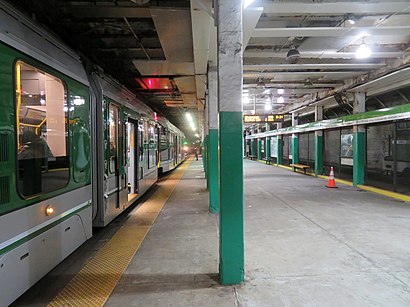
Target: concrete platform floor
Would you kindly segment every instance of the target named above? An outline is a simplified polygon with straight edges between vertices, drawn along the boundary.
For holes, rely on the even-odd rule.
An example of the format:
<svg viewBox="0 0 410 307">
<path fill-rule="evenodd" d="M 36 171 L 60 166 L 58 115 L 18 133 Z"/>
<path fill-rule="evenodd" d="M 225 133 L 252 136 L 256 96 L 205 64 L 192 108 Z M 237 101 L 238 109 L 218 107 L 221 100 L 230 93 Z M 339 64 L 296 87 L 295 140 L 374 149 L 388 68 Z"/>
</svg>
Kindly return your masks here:
<svg viewBox="0 0 410 307">
<path fill-rule="evenodd" d="M 130 265 L 105 306 L 410 306 L 410 205 L 386 197 L 345 186 L 334 189 L 325 188 L 325 181 L 256 162 L 245 160 L 245 222 L 246 278 L 244 285 L 227 287 L 218 285 L 218 217 L 208 213 L 207 195 L 201 161 L 194 161 L 171 197 Z"/>
<path fill-rule="evenodd" d="M 105 306 L 410 306 L 410 204 L 340 184 L 338 189 L 325 189 L 326 181 L 253 161 L 245 160 L 245 283 L 237 286 L 219 286 L 218 281 L 218 215 L 208 214 L 208 197 L 201 160 L 192 162 L 139 249 Z M 29 300 L 21 299 L 18 305 L 30 305 Z M 57 270 L 63 270 L 60 265 Z"/>
</svg>

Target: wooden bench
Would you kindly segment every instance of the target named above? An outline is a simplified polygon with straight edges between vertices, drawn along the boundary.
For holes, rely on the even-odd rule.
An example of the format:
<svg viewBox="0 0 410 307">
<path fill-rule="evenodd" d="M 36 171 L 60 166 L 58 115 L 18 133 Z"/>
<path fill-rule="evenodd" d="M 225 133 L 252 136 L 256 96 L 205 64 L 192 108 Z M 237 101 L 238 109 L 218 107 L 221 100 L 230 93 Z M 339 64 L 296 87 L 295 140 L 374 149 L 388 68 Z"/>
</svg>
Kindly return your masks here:
<svg viewBox="0 0 410 307">
<path fill-rule="evenodd" d="M 267 158 L 263 158 L 262 161 L 263 161 L 267 164 L 272 164 L 270 163 L 274 160 L 273 159 L 269 157 Z"/>
<path fill-rule="evenodd" d="M 306 170 L 310 168 L 310 166 L 309 165 L 297 164 L 290 164 L 290 167 L 291 165 L 293 171 L 295 172 L 297 168 L 298 169 L 303 169 L 305 176 L 306 174 Z"/>
<path fill-rule="evenodd" d="M 248 158 L 251 160 L 256 160 L 257 158 L 257 156 L 252 155 L 248 155 Z"/>
</svg>

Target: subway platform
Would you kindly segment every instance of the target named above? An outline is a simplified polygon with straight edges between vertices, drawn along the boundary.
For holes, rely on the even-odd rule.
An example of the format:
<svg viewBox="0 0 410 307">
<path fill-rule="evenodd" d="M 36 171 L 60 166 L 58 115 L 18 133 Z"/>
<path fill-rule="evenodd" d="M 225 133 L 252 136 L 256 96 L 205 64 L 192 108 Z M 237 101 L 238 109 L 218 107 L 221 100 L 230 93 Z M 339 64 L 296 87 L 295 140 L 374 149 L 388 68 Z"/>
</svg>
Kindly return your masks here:
<svg viewBox="0 0 410 307">
<path fill-rule="evenodd" d="M 18 300 L 14 306 L 144 306 L 410 306 L 410 203 L 338 183 L 338 189 L 325 189 L 326 181 L 255 161 L 244 160 L 245 186 L 245 282 L 238 286 L 221 286 L 218 282 L 219 243 L 218 234 L 218 215 L 208 213 L 208 195 L 201 161 L 189 160 L 172 174 L 160 181 L 147 198 L 130 212 L 96 235 Z M 114 262 L 114 270 L 106 269 L 105 259 Z M 100 259 L 94 266 L 84 271 L 96 258 Z M 114 240 L 120 243 L 104 251 Z M 132 251 L 120 252 L 132 245 Z M 117 264 L 123 266 L 124 270 L 117 270 Z M 73 285 L 75 278 L 79 284 Z"/>
</svg>

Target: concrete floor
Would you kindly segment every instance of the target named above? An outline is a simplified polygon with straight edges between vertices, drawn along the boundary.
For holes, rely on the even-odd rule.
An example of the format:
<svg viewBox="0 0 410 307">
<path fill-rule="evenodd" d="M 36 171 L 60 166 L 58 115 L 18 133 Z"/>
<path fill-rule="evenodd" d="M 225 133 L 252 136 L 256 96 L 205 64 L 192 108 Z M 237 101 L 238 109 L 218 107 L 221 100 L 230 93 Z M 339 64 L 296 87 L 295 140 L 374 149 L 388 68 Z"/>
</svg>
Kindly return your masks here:
<svg viewBox="0 0 410 307">
<path fill-rule="evenodd" d="M 208 213 L 208 198 L 201 161 L 194 161 L 164 208 L 138 252 L 105 306 L 410 306 L 410 204 L 401 202 L 372 193 L 345 186 L 334 189 L 325 188 L 325 181 L 245 159 L 245 227 L 246 279 L 244 285 L 228 287 L 218 286 L 218 217 Z"/>
<path fill-rule="evenodd" d="M 208 214 L 208 195 L 201 161 L 193 161 L 163 209 L 105 306 L 410 306 L 410 204 L 342 185 L 337 189 L 325 189 L 326 181 L 253 161 L 245 160 L 245 281 L 243 285 L 223 287 L 218 284 L 218 215 Z M 127 218 L 122 217 L 100 232 L 49 274 L 13 305 L 15 306 L 45 306 L 96 251 L 102 246 Z"/>
</svg>

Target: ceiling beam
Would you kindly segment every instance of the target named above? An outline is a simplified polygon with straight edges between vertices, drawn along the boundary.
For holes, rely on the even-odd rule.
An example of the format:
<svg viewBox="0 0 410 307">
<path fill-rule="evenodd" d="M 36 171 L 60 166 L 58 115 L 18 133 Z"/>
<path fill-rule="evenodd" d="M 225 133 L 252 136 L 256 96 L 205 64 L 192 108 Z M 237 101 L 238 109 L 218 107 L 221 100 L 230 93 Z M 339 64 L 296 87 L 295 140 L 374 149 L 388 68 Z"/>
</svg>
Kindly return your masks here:
<svg viewBox="0 0 410 307">
<path fill-rule="evenodd" d="M 361 1 L 355 1 L 357 2 L 349 1 L 325 3 L 322 2 L 318 3 L 304 3 L 298 2 L 294 3 L 290 2 L 274 3 L 270 1 L 262 1 L 255 4 L 258 6 L 264 6 L 264 14 L 283 15 L 342 15 L 350 13 L 358 13 L 362 12 L 368 14 L 388 14 L 400 12 L 403 13 L 410 13 L 410 3 L 405 1 L 400 2 L 384 1 L 380 1 L 372 3 L 368 3 Z"/>
<path fill-rule="evenodd" d="M 272 78 L 280 76 L 293 76 L 297 75 L 309 77 L 321 77 L 326 75 L 329 76 L 341 76 L 339 77 L 347 76 L 345 77 L 354 76 L 363 73 L 359 71 L 344 71 L 340 72 L 330 71 L 325 72 L 317 71 L 314 72 L 310 71 L 301 71 L 299 72 L 257 72 L 255 73 L 251 72 L 247 72 L 243 73 L 243 77 L 246 78 L 252 78 L 263 77 Z"/>
<path fill-rule="evenodd" d="M 342 69 L 346 70 L 348 69 L 361 70 L 365 70 L 379 68 L 386 64 L 380 63 L 350 63 L 352 64 L 347 63 L 343 64 L 336 63 L 334 64 L 282 64 L 260 65 L 244 65 L 243 68 L 244 71 L 267 71 L 290 70 L 315 70 L 322 69 L 320 70 L 327 69 Z"/>
<path fill-rule="evenodd" d="M 258 28 L 253 31 L 252 37 L 271 37 L 275 38 L 282 37 L 331 37 L 354 36 L 358 36 L 358 38 L 365 36 L 392 35 L 410 35 L 410 26 L 386 26 L 384 27 L 303 27 L 281 28 Z"/>
<path fill-rule="evenodd" d="M 333 59 L 345 58 L 347 59 L 356 58 L 355 52 L 337 52 L 315 51 L 300 52 L 302 58 L 318 58 L 322 59 L 326 58 Z M 250 58 L 254 57 L 255 58 L 265 58 L 265 57 L 285 59 L 287 52 L 275 52 L 271 50 L 263 51 L 244 51 L 244 57 Z M 406 54 L 403 52 L 372 52 L 372 58 L 397 58 L 401 57 Z"/>
<path fill-rule="evenodd" d="M 246 47 L 258 22 L 262 13 L 263 13 L 263 8 L 250 8 L 243 11 L 243 49 L 244 51 Z"/>
</svg>

